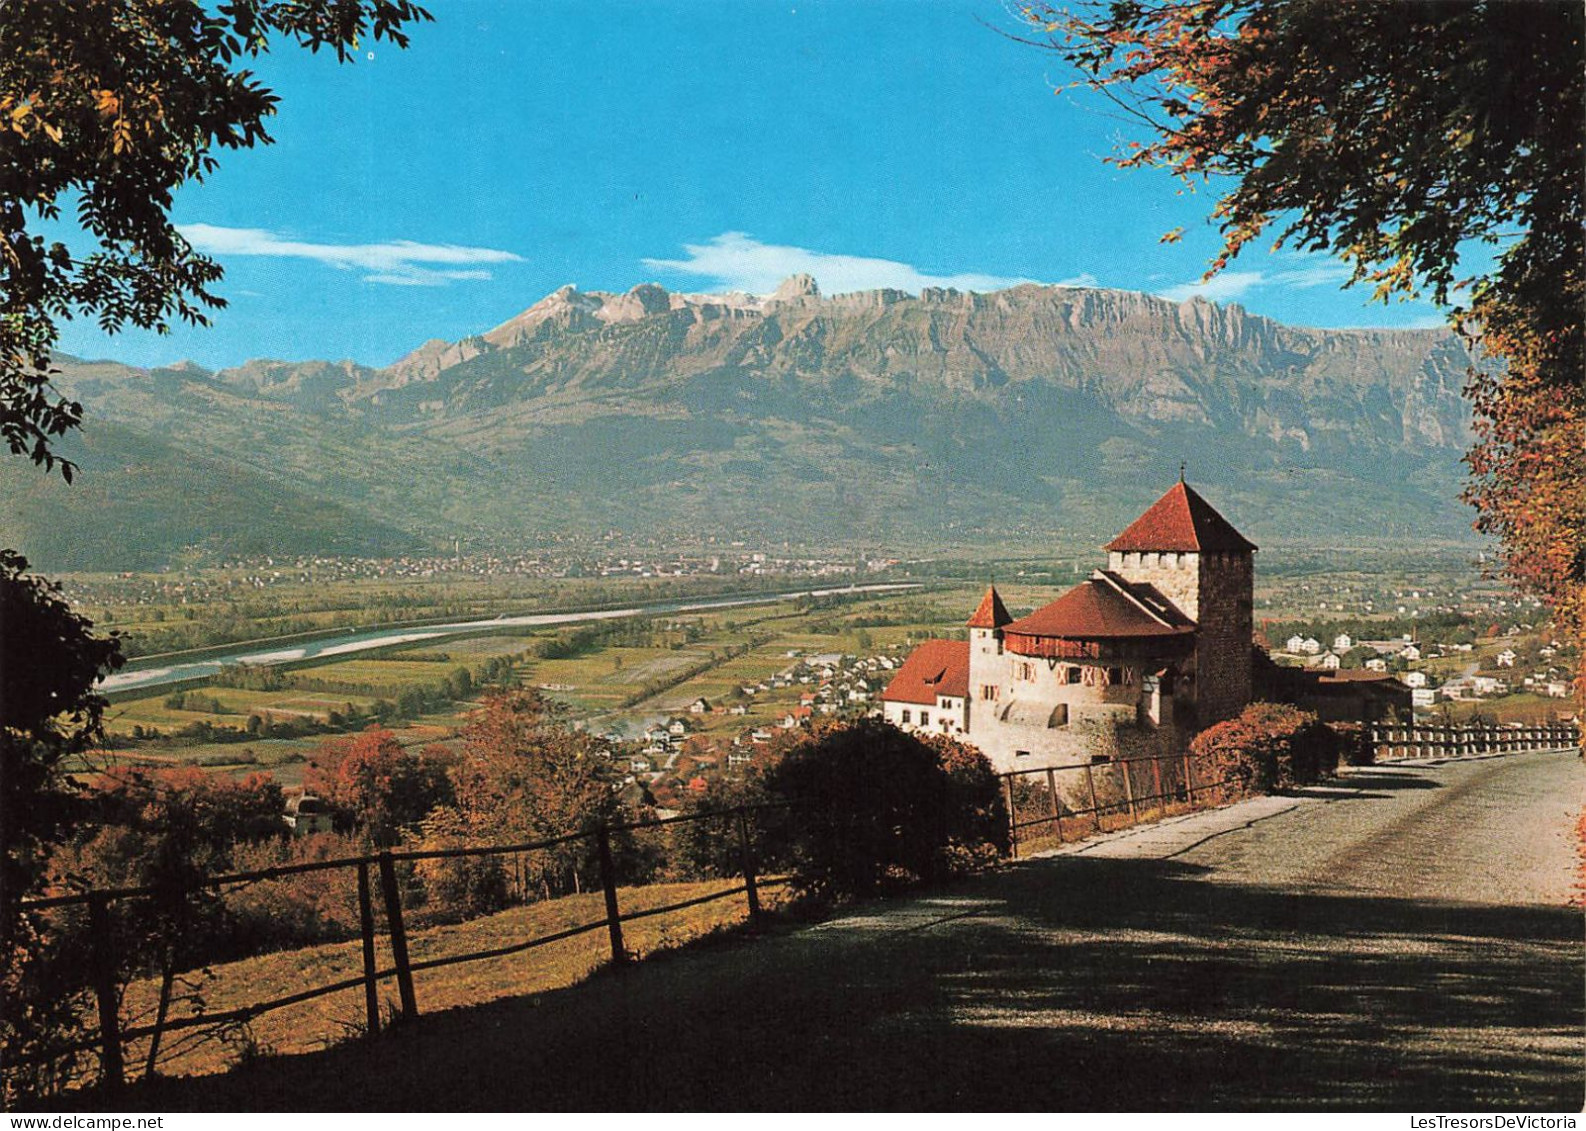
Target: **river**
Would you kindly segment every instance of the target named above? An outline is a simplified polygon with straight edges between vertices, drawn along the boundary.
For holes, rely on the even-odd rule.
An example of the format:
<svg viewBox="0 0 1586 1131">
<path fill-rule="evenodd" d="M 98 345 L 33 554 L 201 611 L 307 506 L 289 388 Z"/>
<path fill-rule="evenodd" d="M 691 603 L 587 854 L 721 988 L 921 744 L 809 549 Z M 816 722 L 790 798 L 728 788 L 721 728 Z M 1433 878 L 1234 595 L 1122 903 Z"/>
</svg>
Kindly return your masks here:
<svg viewBox="0 0 1586 1131">
<path fill-rule="evenodd" d="M 681 613 L 770 604 L 800 597 L 819 597 L 853 593 L 881 593 L 921 589 L 919 583 L 889 583 L 799 591 L 746 597 L 646 603 L 625 608 L 587 612 L 532 614 L 400 629 L 368 630 L 287 646 L 261 646 L 258 642 L 238 645 L 236 650 L 193 661 L 179 662 L 114 673 L 101 681 L 99 691 L 120 692 L 153 687 L 215 675 L 225 665 L 271 666 L 335 656 L 489 630 L 550 626 L 658 614 Z"/>
</svg>

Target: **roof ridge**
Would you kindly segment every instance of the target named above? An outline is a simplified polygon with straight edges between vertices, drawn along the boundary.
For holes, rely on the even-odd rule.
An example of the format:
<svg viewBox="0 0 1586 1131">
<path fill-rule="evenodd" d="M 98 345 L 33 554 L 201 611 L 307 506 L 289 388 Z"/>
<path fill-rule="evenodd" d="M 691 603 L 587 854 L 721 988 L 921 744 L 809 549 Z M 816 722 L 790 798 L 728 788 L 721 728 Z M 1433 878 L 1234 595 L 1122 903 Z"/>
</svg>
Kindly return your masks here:
<svg viewBox="0 0 1586 1131">
<path fill-rule="evenodd" d="M 1129 582 L 1111 571 L 1105 570 L 1095 570 L 1093 576 L 1105 580 L 1137 607 L 1166 627 L 1177 627 L 1174 623 L 1139 598 L 1134 592 Z"/>
</svg>

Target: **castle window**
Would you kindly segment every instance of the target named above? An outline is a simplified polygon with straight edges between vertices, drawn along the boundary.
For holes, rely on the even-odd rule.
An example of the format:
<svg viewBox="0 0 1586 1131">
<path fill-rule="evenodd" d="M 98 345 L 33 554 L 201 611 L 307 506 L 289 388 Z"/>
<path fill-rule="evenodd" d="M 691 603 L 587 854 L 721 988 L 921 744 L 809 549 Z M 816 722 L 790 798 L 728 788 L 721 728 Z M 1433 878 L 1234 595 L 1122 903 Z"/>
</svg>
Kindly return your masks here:
<svg viewBox="0 0 1586 1131">
<path fill-rule="evenodd" d="M 1112 685 L 1117 685 L 1123 683 L 1123 672 L 1121 668 L 1114 667 L 1107 669 L 1107 675 L 1108 683 Z"/>
<path fill-rule="evenodd" d="M 1070 666 L 1065 669 L 1065 682 L 1068 684 L 1078 684 L 1082 679 L 1080 667 L 1074 666 Z"/>
<path fill-rule="evenodd" d="M 1031 752 L 1028 750 L 1015 750 L 1015 758 L 1026 758 L 1030 756 Z"/>
<path fill-rule="evenodd" d="M 929 713 L 925 711 L 921 711 L 920 718 L 920 725 L 923 727 L 929 726 L 930 722 L 930 718 Z"/>
<path fill-rule="evenodd" d="M 981 685 L 980 690 L 980 698 L 984 701 L 998 701 L 1001 689 L 996 685 Z"/>
<path fill-rule="evenodd" d="M 901 711 L 901 723 L 906 725 L 911 723 L 911 712 L 908 708 Z"/>
</svg>

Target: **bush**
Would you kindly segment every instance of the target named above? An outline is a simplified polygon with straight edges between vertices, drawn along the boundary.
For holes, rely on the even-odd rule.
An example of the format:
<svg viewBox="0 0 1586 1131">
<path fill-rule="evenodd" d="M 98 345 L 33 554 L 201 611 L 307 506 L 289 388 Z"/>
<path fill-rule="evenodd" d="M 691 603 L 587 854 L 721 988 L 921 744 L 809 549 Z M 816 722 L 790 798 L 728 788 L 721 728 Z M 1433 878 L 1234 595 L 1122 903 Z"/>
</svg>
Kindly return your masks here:
<svg viewBox="0 0 1586 1131">
<path fill-rule="evenodd" d="M 416 862 L 415 873 L 425 892 L 427 906 L 436 919 L 459 920 L 504 909 L 509 903 L 508 879 L 504 859 L 500 854 L 426 859 Z M 468 822 L 456 809 L 442 807 L 433 811 L 422 823 L 422 834 L 413 845 L 421 851 L 437 851 L 478 846 L 479 842 L 469 835 Z"/>
<path fill-rule="evenodd" d="M 213 961 L 358 937 L 360 930 L 356 869 L 336 868 L 292 874 L 231 889 L 225 896 L 229 931 L 224 947 L 208 957 Z M 368 850 L 364 841 L 329 832 L 304 838 L 277 839 L 239 845 L 234 850 L 233 867 L 240 871 L 252 871 L 359 855 Z"/>
<path fill-rule="evenodd" d="M 848 726 L 823 726 L 791 748 L 766 776 L 768 790 L 797 804 L 784 827 L 798 885 L 812 894 L 837 897 L 870 894 L 945 876 L 1008 853 L 1007 817 L 994 772 L 980 752 L 946 739 L 921 740 L 879 720 L 867 719 Z"/>
<path fill-rule="evenodd" d="M 742 875 L 743 858 L 741 834 L 736 817 L 709 818 L 680 822 L 669 828 L 666 876 L 673 879 L 692 880 Z M 714 783 L 704 796 L 686 799 L 682 807 L 685 813 L 716 813 L 744 806 L 757 806 L 772 800 L 758 777 L 752 776 L 746 780 L 721 779 Z M 752 812 L 748 818 L 750 841 L 758 871 L 765 873 L 781 869 L 786 863 L 777 852 L 782 837 L 777 834 L 786 821 L 782 810 Z"/>
<path fill-rule="evenodd" d="M 1242 792 L 1268 793 L 1278 789 L 1314 783 L 1336 771 L 1341 747 L 1340 736 L 1311 713 L 1283 704 L 1253 703 L 1236 718 L 1212 726 L 1195 737 L 1190 748 L 1192 756 L 1210 764 L 1214 772 Z"/>
</svg>

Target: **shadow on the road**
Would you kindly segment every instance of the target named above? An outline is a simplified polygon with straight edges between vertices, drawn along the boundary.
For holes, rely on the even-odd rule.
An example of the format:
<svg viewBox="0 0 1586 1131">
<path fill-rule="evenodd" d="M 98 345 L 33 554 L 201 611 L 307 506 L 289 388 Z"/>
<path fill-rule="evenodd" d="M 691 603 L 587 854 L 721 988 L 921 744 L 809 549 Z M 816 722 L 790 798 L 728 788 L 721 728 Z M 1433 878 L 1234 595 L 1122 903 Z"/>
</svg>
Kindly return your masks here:
<svg viewBox="0 0 1586 1131">
<path fill-rule="evenodd" d="M 1357 785 L 1372 789 L 1395 790 L 1419 790 L 1444 788 L 1442 783 L 1430 777 L 1400 772 L 1368 771 L 1355 771 L 1342 778 L 1342 783 L 1346 785 Z"/>
<path fill-rule="evenodd" d="M 205 1110 L 856 1110 L 888 1109 L 1038 1110 L 1347 1107 L 1387 1110 L 1462 1110 L 1498 1104 L 1575 1112 L 1583 1102 L 1582 916 L 1567 909 L 1494 907 L 1312 894 L 1210 882 L 1195 869 L 1172 863 L 1063 857 L 1033 861 L 920 900 L 872 908 L 853 920 L 703 953 L 677 955 L 573 989 L 437 1015 L 373 1044 L 254 1064 L 229 1076 L 136 1090 L 118 1106 Z"/>
</svg>

